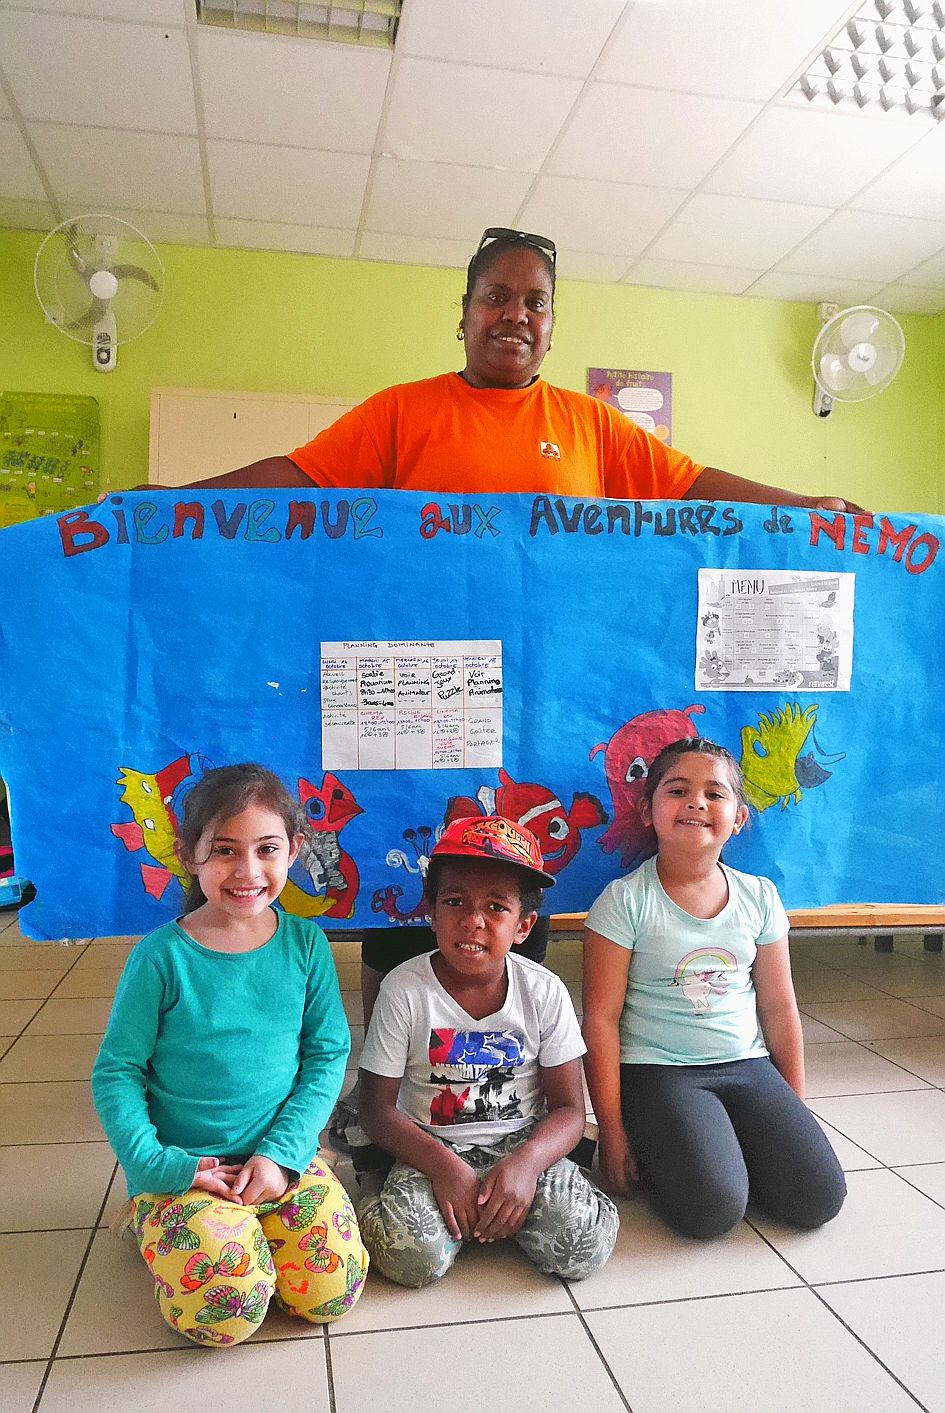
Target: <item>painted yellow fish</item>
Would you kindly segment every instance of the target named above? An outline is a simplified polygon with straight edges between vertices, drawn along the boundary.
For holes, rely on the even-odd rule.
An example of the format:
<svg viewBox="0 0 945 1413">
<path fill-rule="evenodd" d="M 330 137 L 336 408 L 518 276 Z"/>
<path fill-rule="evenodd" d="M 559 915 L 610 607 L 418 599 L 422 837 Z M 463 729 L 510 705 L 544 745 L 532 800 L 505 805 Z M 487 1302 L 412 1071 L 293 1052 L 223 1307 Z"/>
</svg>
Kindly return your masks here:
<svg viewBox="0 0 945 1413">
<path fill-rule="evenodd" d="M 769 714 L 760 714 L 758 727 L 744 726 L 741 732 L 741 764 L 748 800 L 761 812 L 779 802 L 783 811 L 790 801 L 800 803 L 803 791 L 797 773 L 798 758 L 816 719 L 818 707 L 815 703 L 803 710 L 795 701 Z"/>
<path fill-rule="evenodd" d="M 193 759 L 185 755 L 154 773 L 146 773 L 122 766 L 117 782 L 122 788 L 120 799 L 132 810 L 133 822 L 111 824 L 111 832 L 121 840 L 129 851 L 144 850 L 156 862 L 152 865 L 140 863 L 141 878 L 146 891 L 151 897 L 161 898 L 172 878 L 176 878 L 186 889 L 191 878 L 177 857 L 174 848 L 177 823 L 171 804 L 175 791 L 192 773 Z"/>
</svg>

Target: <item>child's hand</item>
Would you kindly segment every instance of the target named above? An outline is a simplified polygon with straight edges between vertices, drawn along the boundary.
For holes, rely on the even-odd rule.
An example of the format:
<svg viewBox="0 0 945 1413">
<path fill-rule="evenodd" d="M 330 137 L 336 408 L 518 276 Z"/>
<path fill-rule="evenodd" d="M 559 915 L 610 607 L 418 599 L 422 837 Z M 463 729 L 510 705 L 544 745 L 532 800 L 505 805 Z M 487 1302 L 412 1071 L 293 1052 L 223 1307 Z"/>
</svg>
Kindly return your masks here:
<svg viewBox="0 0 945 1413">
<path fill-rule="evenodd" d="M 232 1186 L 240 1171 L 240 1164 L 221 1164 L 218 1158 L 206 1156 L 198 1159 L 197 1170 L 191 1186 L 228 1200 L 239 1202 L 239 1198 L 233 1196 Z"/>
<path fill-rule="evenodd" d="M 622 1125 L 606 1136 L 602 1129 L 599 1135 L 599 1164 L 604 1186 L 615 1195 L 623 1197 L 631 1196 L 639 1181 L 639 1169 L 637 1156 Z"/>
<path fill-rule="evenodd" d="M 449 1232 L 454 1240 L 468 1240 L 472 1238 L 479 1211 L 480 1182 L 473 1169 L 457 1155 L 444 1148 L 442 1169 L 431 1175 L 430 1180 L 441 1212 Z"/>
<path fill-rule="evenodd" d="M 233 1200 L 240 1201 L 245 1205 L 258 1205 L 264 1202 L 276 1200 L 284 1195 L 290 1185 L 290 1177 L 286 1170 L 266 1156 L 254 1154 L 243 1166 L 237 1175 L 233 1184 Z"/>
<path fill-rule="evenodd" d="M 540 1172 L 527 1151 L 527 1144 L 499 1161 L 483 1178 L 479 1200 L 480 1210 L 474 1234 L 480 1242 L 490 1242 L 514 1235 L 520 1228 L 527 1217 L 532 1205 Z"/>
</svg>

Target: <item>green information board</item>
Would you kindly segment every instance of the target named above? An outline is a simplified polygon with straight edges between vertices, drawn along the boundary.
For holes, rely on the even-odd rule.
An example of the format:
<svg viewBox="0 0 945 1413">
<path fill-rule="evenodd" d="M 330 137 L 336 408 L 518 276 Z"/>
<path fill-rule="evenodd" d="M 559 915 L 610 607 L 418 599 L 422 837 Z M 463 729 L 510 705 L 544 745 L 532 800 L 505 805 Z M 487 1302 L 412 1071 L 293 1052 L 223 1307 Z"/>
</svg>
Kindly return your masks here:
<svg viewBox="0 0 945 1413">
<path fill-rule="evenodd" d="M 0 391 L 0 528 L 44 515 L 64 511 L 96 500 L 100 486 L 100 440 L 98 403 L 94 397 Z"/>
</svg>

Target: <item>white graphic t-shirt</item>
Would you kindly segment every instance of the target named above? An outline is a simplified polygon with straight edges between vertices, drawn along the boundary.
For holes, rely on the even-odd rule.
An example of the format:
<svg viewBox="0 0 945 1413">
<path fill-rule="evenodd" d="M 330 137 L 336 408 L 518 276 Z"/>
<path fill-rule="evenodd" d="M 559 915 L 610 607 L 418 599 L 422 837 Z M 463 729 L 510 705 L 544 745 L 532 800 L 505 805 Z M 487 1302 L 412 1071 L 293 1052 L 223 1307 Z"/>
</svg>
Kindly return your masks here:
<svg viewBox="0 0 945 1413">
<path fill-rule="evenodd" d="M 757 1019 L 755 991 L 750 973 L 758 948 L 787 935 L 790 924 L 772 881 L 720 865 L 728 882 L 729 900 L 714 919 L 694 918 L 671 900 L 659 880 L 654 857 L 633 873 L 610 884 L 590 908 L 586 927 L 632 951 L 626 998 L 619 1024 L 621 1063 L 698 1065 L 732 1061 L 768 1054 Z"/>
<path fill-rule="evenodd" d="M 580 1057 L 586 1051 L 567 988 L 557 976 L 525 958 L 506 957 L 508 988 L 504 1006 L 481 1021 L 470 1017 L 438 982 L 428 954 L 403 962 L 383 980 L 359 1064 L 369 1072 L 402 1080 L 397 1107 L 430 1132 L 460 1147 L 489 1146 L 505 1135 L 520 1130 L 546 1113 L 540 1071 Z"/>
</svg>

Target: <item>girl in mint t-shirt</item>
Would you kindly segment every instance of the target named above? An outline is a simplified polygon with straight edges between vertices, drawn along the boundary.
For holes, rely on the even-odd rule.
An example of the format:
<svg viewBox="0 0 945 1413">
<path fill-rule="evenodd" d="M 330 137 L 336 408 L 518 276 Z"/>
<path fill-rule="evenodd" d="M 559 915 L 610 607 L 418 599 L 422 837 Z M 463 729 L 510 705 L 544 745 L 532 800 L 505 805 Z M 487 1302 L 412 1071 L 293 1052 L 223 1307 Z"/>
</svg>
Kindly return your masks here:
<svg viewBox="0 0 945 1413">
<path fill-rule="evenodd" d="M 640 1181 L 663 1219 L 682 1234 L 709 1238 L 730 1230 L 743 1217 L 749 1198 L 769 1215 L 797 1227 L 817 1228 L 837 1214 L 846 1192 L 841 1166 L 805 1102 L 803 1041 L 790 968 L 787 916 L 772 882 L 733 870 L 720 861 L 723 847 L 749 818 L 741 772 L 729 751 L 701 738 L 687 738 L 667 746 L 649 767 L 644 814 L 656 835 L 657 853 L 635 872 L 610 884 L 588 913 L 584 950 L 584 1025 L 587 1082 L 600 1131 L 600 1164 L 605 1181 L 622 1196 Z"/>
</svg>

